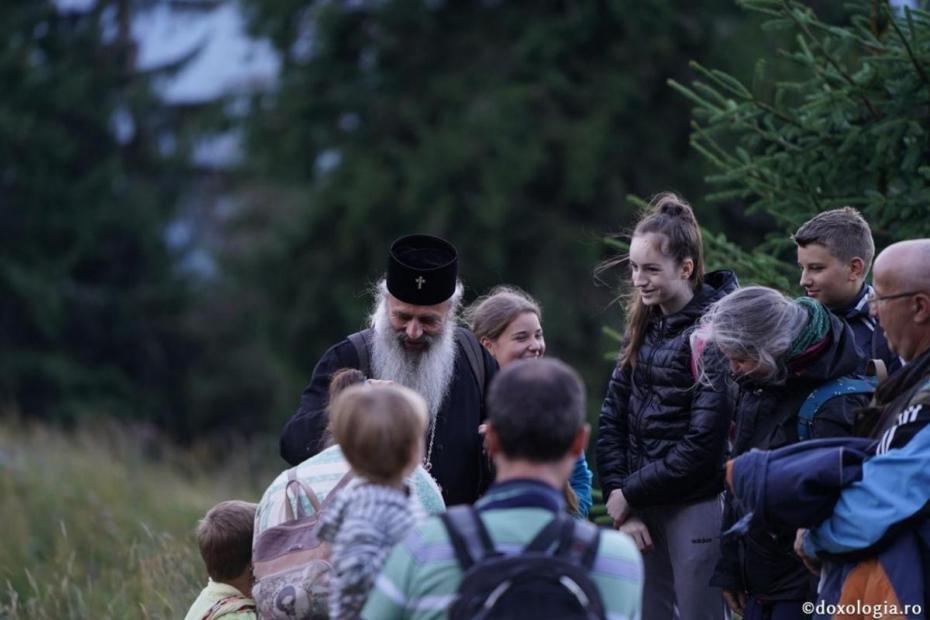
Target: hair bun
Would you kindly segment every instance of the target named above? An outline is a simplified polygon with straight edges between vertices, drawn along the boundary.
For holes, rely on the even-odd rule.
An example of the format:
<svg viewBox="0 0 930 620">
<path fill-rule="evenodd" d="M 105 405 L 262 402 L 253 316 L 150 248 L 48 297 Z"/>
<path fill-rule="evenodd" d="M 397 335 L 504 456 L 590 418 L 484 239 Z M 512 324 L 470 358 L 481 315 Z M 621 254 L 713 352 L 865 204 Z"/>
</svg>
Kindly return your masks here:
<svg viewBox="0 0 930 620">
<path fill-rule="evenodd" d="M 655 197 L 652 202 L 656 213 L 671 217 L 682 218 L 691 221 L 696 221 L 692 208 L 683 198 L 672 192 L 666 192 Z"/>
<path fill-rule="evenodd" d="M 678 217 L 685 215 L 690 209 L 678 203 L 669 202 L 660 205 L 659 212 L 668 215 Z"/>
</svg>

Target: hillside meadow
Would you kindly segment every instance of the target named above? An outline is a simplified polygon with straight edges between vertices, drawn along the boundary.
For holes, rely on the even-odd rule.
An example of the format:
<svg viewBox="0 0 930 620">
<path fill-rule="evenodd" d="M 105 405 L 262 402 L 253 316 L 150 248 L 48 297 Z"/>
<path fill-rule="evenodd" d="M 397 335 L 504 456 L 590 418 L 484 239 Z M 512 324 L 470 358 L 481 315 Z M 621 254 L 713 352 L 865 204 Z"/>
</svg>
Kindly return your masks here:
<svg viewBox="0 0 930 620">
<path fill-rule="evenodd" d="M 240 439 L 219 439 L 182 449 L 171 445 L 147 427 L 127 427 L 105 422 L 92 423 L 70 431 L 39 425 L 0 421 L 0 519 L 4 534 L 0 539 L 0 619 L 157 618 L 182 618 L 206 579 L 196 547 L 194 529 L 203 512 L 220 500 L 235 498 L 257 501 L 266 485 L 283 466 L 271 437 L 247 443 Z"/>
</svg>

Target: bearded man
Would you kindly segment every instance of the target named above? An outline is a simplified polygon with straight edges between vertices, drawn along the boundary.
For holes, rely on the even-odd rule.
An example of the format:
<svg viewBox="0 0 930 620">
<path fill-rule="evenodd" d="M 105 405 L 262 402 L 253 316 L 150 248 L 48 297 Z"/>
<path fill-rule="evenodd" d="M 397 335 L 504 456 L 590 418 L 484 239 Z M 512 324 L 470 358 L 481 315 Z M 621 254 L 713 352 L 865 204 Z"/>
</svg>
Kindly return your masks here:
<svg viewBox="0 0 930 620">
<path fill-rule="evenodd" d="M 440 485 L 447 505 L 475 502 L 491 480 L 488 460 L 483 453 L 478 427 L 484 419 L 484 395 L 486 387 L 497 370 L 497 364 L 469 331 L 455 325 L 464 289 L 458 278 L 457 252 L 449 242 L 434 236 L 418 234 L 400 238 L 391 245 L 386 276 L 377 283 L 374 292 L 374 309 L 369 318 L 369 328 L 349 336 L 329 349 L 318 362 L 309 383 L 302 393 L 298 410 L 286 424 L 280 438 L 281 456 L 293 466 L 320 451 L 328 419 L 326 411 L 330 378 L 335 371 L 344 368 L 357 368 L 372 379 L 393 381 L 416 391 L 427 401 L 432 419 L 427 430 L 424 465 Z"/>
</svg>

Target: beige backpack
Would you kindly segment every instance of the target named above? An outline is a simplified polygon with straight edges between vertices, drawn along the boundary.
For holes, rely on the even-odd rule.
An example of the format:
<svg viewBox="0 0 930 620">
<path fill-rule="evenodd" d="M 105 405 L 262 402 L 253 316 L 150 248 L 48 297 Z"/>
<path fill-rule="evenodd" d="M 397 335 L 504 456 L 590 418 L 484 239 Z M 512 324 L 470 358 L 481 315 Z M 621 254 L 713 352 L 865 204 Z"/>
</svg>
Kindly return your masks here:
<svg viewBox="0 0 930 620">
<path fill-rule="evenodd" d="M 253 544 L 253 570 L 255 578 L 253 597 L 256 603 L 259 617 L 270 620 L 304 620 L 328 618 L 329 585 L 332 568 L 330 561 L 330 545 L 316 537 L 316 529 L 320 517 L 338 494 L 352 479 L 351 472 L 344 475 L 321 503 L 317 499 L 314 492 L 297 479 L 295 467 L 288 470 L 284 498 L 285 521 L 260 533 Z M 300 498 L 301 494 L 307 498 L 314 509 L 312 514 L 307 515 Z M 293 511 L 289 497 L 294 492 L 297 515 Z"/>
</svg>

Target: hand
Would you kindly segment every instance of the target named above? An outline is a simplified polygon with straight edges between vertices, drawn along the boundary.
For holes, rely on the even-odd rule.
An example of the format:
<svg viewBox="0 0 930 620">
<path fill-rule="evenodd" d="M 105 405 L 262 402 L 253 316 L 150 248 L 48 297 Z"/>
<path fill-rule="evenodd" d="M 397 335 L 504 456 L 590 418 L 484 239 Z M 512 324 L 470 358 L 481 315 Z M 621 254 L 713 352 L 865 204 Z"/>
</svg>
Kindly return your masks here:
<svg viewBox="0 0 930 620">
<path fill-rule="evenodd" d="M 629 505 L 620 489 L 616 489 L 611 492 L 606 504 L 606 508 L 609 515 L 614 521 L 614 527 L 619 529 L 630 514 L 630 509 Z"/>
<path fill-rule="evenodd" d="M 395 381 L 380 379 L 367 379 L 366 382 L 367 385 L 378 387 L 385 386 L 395 385 Z"/>
<path fill-rule="evenodd" d="M 722 594 L 727 605 L 732 612 L 741 616 L 743 615 L 747 597 L 746 593 L 742 591 L 723 590 Z"/>
<path fill-rule="evenodd" d="M 619 527 L 619 531 L 627 534 L 632 537 L 638 549 L 642 552 L 652 551 L 653 543 L 647 527 L 639 517 L 631 516 Z"/>
<path fill-rule="evenodd" d="M 815 575 L 820 575 L 822 564 L 818 558 L 809 556 L 804 552 L 804 538 L 808 530 L 804 529 L 798 529 L 794 543 L 794 551 L 802 561 L 807 568 Z"/>
</svg>

